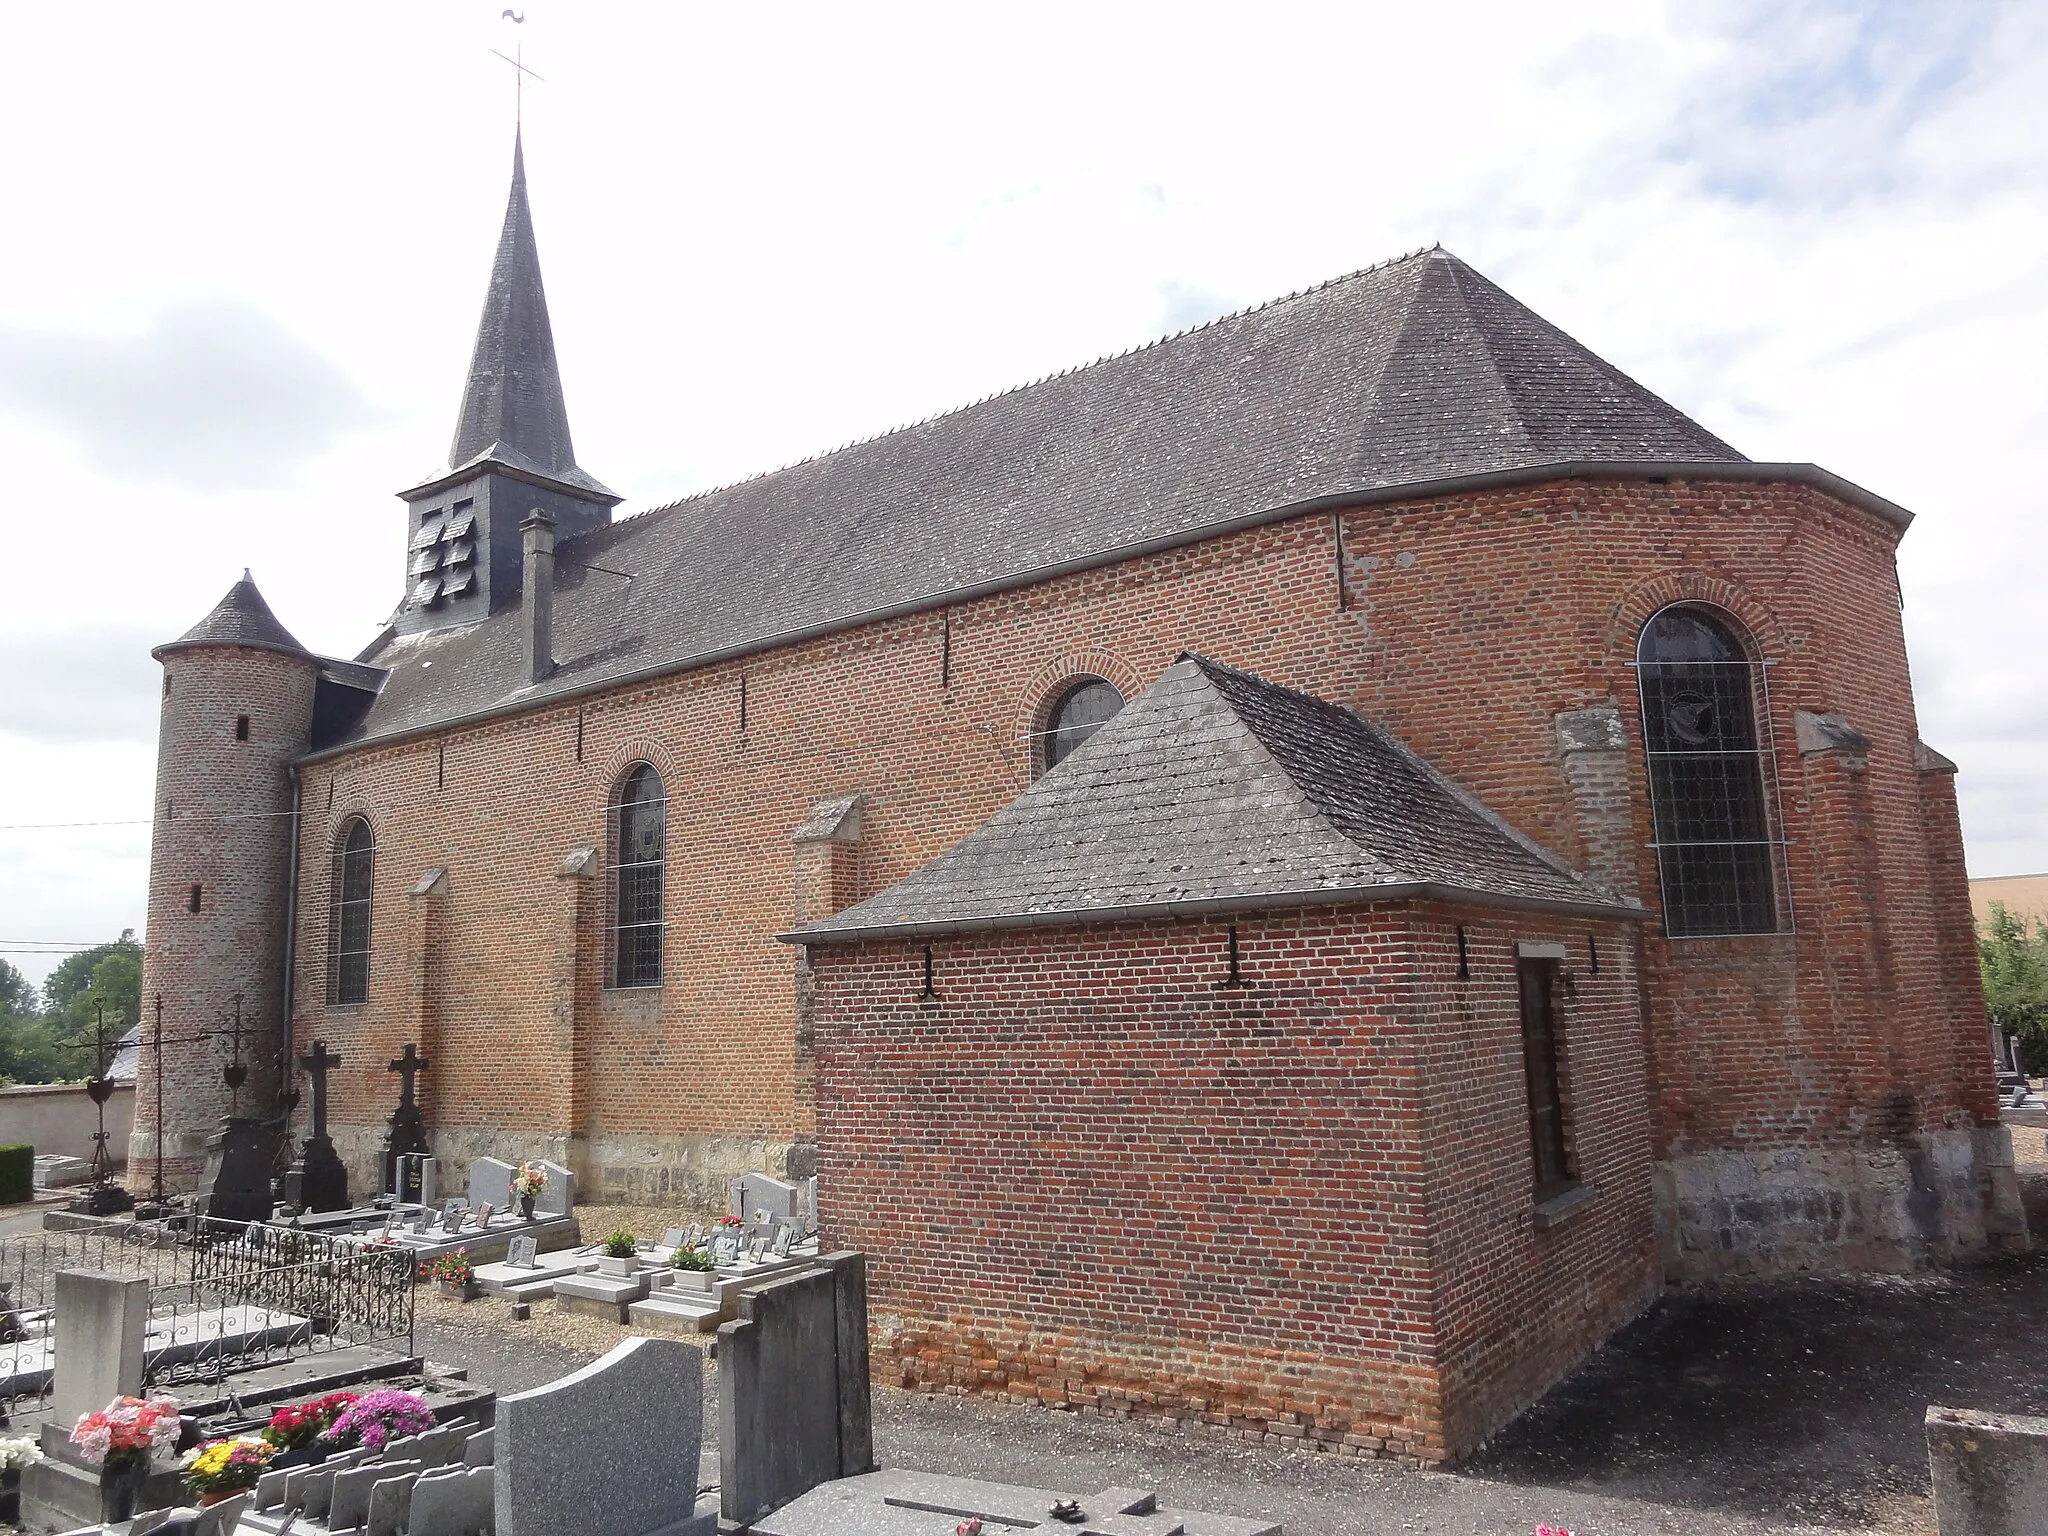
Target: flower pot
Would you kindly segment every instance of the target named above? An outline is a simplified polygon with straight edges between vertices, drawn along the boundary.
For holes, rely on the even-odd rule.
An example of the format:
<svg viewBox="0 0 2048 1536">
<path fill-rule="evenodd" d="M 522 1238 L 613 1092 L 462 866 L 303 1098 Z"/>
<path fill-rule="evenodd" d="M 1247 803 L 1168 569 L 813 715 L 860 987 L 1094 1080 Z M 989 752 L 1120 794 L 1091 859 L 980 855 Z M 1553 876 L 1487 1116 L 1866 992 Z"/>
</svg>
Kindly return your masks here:
<svg viewBox="0 0 2048 1536">
<path fill-rule="evenodd" d="M 521 1218 L 529 1223 L 535 1219 L 535 1202 L 537 1197 L 532 1195 L 523 1195 L 519 1198 L 519 1210 Z"/>
<path fill-rule="evenodd" d="M 120 1458 L 111 1455 L 102 1466 L 100 1477 L 101 1523 L 106 1526 L 133 1519 L 150 1473 L 150 1465 L 146 1456 L 139 1459 Z"/>
<path fill-rule="evenodd" d="M 619 1278 L 629 1277 L 639 1270 L 641 1262 L 638 1254 L 624 1257 L 600 1256 L 598 1261 L 599 1273 L 607 1276 Z"/>
<path fill-rule="evenodd" d="M 244 1490 L 238 1489 L 230 1490 L 213 1490 L 198 1494 L 194 1501 L 195 1507 L 204 1508 L 223 1502 L 236 1496 Z"/>
<path fill-rule="evenodd" d="M 713 1291 L 716 1278 L 714 1272 L 679 1269 L 673 1271 L 673 1285 L 678 1290 L 700 1295 L 709 1295 Z"/>
<path fill-rule="evenodd" d="M 443 1280 L 439 1282 L 441 1293 L 464 1302 L 472 1300 L 479 1294 L 480 1287 L 477 1281 L 459 1282 Z"/>
<path fill-rule="evenodd" d="M 19 1469 L 10 1469 L 0 1474 L 0 1525 L 20 1525 L 20 1484 L 21 1474 Z"/>
</svg>

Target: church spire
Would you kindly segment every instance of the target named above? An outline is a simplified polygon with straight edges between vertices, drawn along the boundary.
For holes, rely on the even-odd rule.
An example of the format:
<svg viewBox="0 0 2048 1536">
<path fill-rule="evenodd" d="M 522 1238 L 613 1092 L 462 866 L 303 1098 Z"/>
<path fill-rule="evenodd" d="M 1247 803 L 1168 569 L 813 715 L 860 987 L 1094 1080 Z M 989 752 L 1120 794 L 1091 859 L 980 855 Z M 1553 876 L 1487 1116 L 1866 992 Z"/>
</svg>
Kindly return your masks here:
<svg viewBox="0 0 2048 1536">
<path fill-rule="evenodd" d="M 517 131 L 510 193 L 449 459 L 451 471 L 485 458 L 586 489 L 603 489 L 577 468 L 559 374 L 528 200 L 521 139 Z"/>
</svg>

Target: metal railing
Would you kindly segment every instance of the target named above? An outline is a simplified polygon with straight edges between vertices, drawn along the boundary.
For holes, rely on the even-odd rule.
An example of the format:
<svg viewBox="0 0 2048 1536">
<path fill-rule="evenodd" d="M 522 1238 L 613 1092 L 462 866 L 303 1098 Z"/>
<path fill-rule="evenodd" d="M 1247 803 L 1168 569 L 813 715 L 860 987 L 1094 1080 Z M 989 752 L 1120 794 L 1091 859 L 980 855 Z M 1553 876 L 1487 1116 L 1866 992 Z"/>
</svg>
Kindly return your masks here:
<svg viewBox="0 0 2048 1536">
<path fill-rule="evenodd" d="M 238 1373 L 312 1354 L 398 1341 L 412 1353 L 414 1258 L 402 1249 L 355 1239 L 211 1221 L 182 1227 L 168 1223 L 124 1223 L 82 1232 L 46 1232 L 0 1239 L 0 1280 L 10 1291 L 0 1309 L 0 1412 L 26 1411 L 47 1396 L 54 1357 L 56 1272 L 82 1269 L 149 1280 L 150 1314 L 144 1349 L 144 1381 L 151 1391 L 203 1382 L 221 1385 Z"/>
</svg>

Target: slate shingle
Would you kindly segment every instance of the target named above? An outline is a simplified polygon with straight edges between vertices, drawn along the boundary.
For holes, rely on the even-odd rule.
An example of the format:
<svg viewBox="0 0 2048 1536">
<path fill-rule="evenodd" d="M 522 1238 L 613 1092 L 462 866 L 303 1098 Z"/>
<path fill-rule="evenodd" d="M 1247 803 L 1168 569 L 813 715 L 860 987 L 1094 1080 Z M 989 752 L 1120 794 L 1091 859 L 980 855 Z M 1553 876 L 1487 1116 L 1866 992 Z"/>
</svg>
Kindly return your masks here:
<svg viewBox="0 0 2048 1536">
<path fill-rule="evenodd" d="M 1091 557 L 1319 498 L 1568 461 L 1746 463 L 1738 452 L 1554 328 L 1449 253 L 1431 249 L 841 450 L 564 541 L 558 550 L 554 676 L 529 694 L 516 608 L 469 628 L 380 643 L 359 658 L 393 672 L 355 740 L 418 730 L 520 698 L 540 698 Z"/>
<path fill-rule="evenodd" d="M 965 926 L 1022 926 L 1170 911 L 1428 895 L 1636 916 L 1640 909 L 1576 877 L 1560 859 L 1521 837 L 1387 732 L 1347 710 L 1200 657 L 1184 657 L 1070 756 L 955 847 L 873 898 L 788 936 L 807 943 L 877 934 L 928 934 Z"/>
<path fill-rule="evenodd" d="M 156 648 L 151 654 L 159 656 L 168 651 L 197 645 L 235 645 L 310 654 L 279 622 L 257 588 L 248 569 L 241 578 L 202 620 L 174 641 Z"/>
</svg>

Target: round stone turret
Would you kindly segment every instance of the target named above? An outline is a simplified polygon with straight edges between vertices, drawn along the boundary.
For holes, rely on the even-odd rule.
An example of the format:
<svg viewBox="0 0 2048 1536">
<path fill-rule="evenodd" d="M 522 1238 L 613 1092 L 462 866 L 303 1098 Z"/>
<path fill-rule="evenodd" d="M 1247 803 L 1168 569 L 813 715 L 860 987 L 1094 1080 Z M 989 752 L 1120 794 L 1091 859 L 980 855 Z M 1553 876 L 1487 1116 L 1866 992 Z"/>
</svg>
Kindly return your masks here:
<svg viewBox="0 0 2048 1536">
<path fill-rule="evenodd" d="M 246 573 L 197 627 L 151 653 L 164 667 L 144 965 L 137 1101 L 129 1157 L 129 1186 L 138 1196 L 152 1193 L 158 1171 L 160 1102 L 162 1173 L 165 1193 L 192 1191 L 203 1166 L 206 1140 L 230 1113 L 267 1118 L 278 1113 L 278 1091 L 286 1083 L 285 954 L 294 825 L 292 763 L 308 749 L 320 664 L 277 620 Z M 232 1090 L 221 1070 L 236 1059 L 236 1017 L 244 1079 Z M 154 1042 L 159 998 L 164 1039 L 160 1083 Z"/>
</svg>

